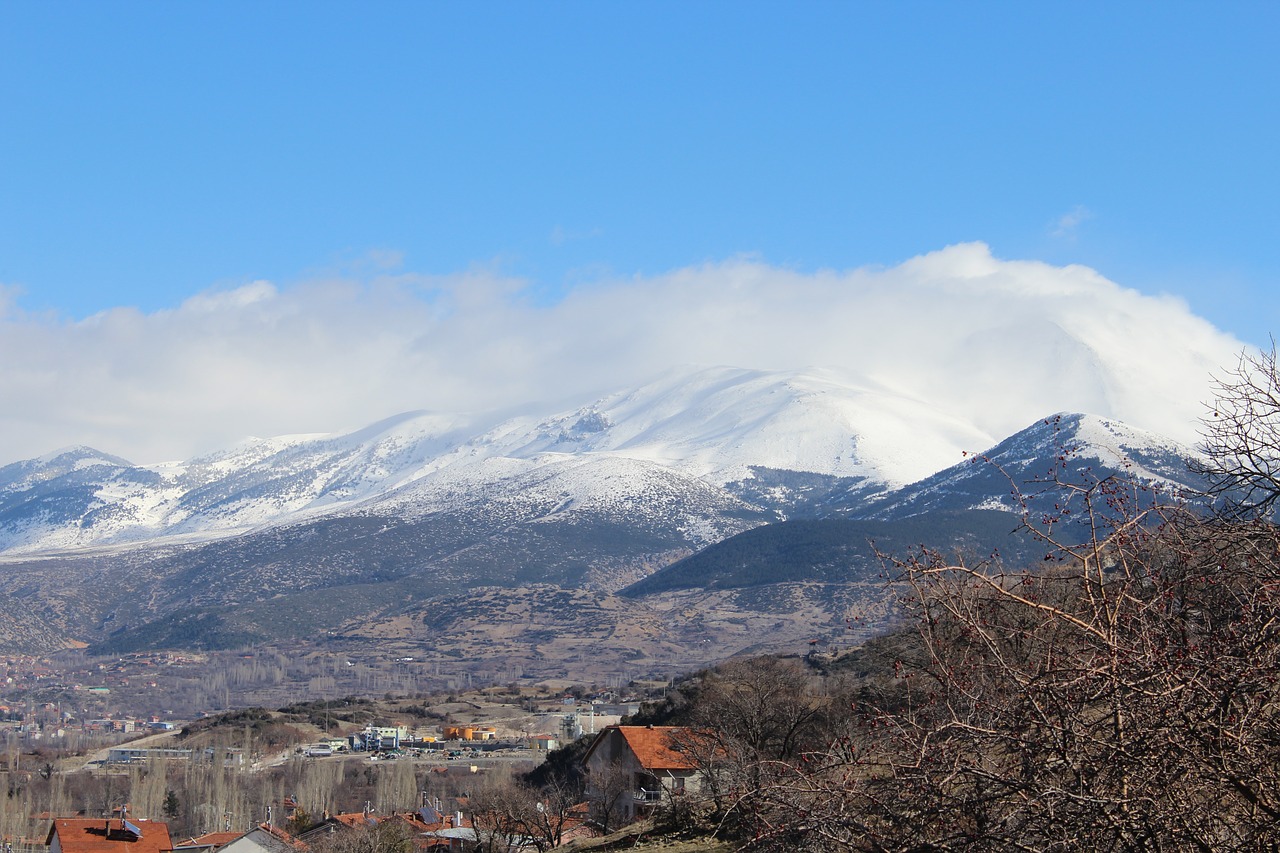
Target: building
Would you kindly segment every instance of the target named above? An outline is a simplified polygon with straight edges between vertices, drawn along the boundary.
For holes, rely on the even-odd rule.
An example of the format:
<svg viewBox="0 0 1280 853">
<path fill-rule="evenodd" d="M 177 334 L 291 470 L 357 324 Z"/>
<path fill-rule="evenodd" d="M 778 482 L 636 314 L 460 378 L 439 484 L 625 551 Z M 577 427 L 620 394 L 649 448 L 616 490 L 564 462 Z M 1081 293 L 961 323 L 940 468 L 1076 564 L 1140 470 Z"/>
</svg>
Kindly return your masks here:
<svg viewBox="0 0 1280 853">
<path fill-rule="evenodd" d="M 443 727 L 442 734 L 443 740 L 487 741 L 496 739 L 496 728 L 489 726 L 465 725 L 448 725 Z"/>
<path fill-rule="evenodd" d="M 535 750 L 540 751 L 550 751 L 559 747 L 560 743 L 556 735 L 550 734 L 537 734 L 529 738 L 530 747 Z"/>
<path fill-rule="evenodd" d="M 149 748 L 127 747 L 113 747 L 108 750 L 107 764 L 122 764 L 145 763 L 151 760 L 178 761 L 189 761 L 192 757 L 192 750 L 183 748 Z"/>
<path fill-rule="evenodd" d="M 162 822 L 143 820 L 132 821 L 120 818 L 82 819 L 59 818 L 53 821 L 45 841 L 50 853 L 162 853 L 173 849 L 167 825 Z"/>
<path fill-rule="evenodd" d="M 402 824 L 411 839 L 415 853 L 443 853 L 447 851 L 461 853 L 473 849 L 477 838 L 470 821 L 465 819 L 460 811 L 444 816 L 435 808 L 425 805 L 417 811 L 380 816 L 365 812 L 332 815 L 312 826 L 298 836 L 298 841 L 308 845 L 324 845 L 327 839 L 338 835 L 356 833 L 362 830 L 371 830 L 387 824 Z"/>
<path fill-rule="evenodd" d="M 209 832 L 200 836 L 193 837 L 174 845 L 174 853 L 210 853 L 241 837 L 245 833 L 230 831 Z"/>
<path fill-rule="evenodd" d="M 218 848 L 218 853 L 299 853 L 306 847 L 284 831 L 269 825 L 263 824 Z"/>
<path fill-rule="evenodd" d="M 363 749 L 373 751 L 377 750 L 398 749 L 402 741 L 409 740 L 409 729 L 402 726 L 376 726 L 368 725 L 359 733 Z"/>
<path fill-rule="evenodd" d="M 159 748 L 113 747 L 108 750 L 107 764 L 129 764 L 146 763 L 152 760 L 175 761 L 189 761 L 197 758 L 211 763 L 220 758 L 224 766 L 240 766 L 244 760 L 243 750 L 236 748 L 219 748 L 207 747 L 202 751 L 194 753 L 191 749 L 179 748 Z"/>
<path fill-rule="evenodd" d="M 678 795 L 698 789 L 700 780 L 695 762 L 678 749 L 677 739 L 690 731 L 682 727 L 644 726 L 614 726 L 603 729 L 592 743 L 583 759 L 583 764 L 587 771 L 587 795 L 592 801 L 608 801 L 615 817 L 628 821 L 644 816 L 666 795 Z M 612 796 L 604 788 L 616 785 L 618 796 Z"/>
</svg>

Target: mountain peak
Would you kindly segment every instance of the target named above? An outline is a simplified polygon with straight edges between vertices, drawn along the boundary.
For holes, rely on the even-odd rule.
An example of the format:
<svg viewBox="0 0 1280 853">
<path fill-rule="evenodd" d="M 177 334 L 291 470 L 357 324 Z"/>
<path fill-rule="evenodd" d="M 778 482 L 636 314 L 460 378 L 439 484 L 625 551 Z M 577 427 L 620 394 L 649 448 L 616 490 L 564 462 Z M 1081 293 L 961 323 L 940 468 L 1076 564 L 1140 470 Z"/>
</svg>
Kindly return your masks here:
<svg viewBox="0 0 1280 853">
<path fill-rule="evenodd" d="M 1191 469 L 1191 463 L 1199 458 L 1197 451 L 1165 437 L 1112 419 L 1078 412 L 1060 412 L 1041 419 L 986 450 L 889 495 L 869 506 L 846 505 L 842 514 L 871 518 L 901 517 L 942 510 L 1001 509 L 1017 512 L 1023 508 L 1014 493 L 1027 494 L 1058 478 L 1068 482 L 1087 482 L 1093 471 L 1124 472 L 1137 483 L 1178 493 L 1200 491 L 1204 485 Z"/>
<path fill-rule="evenodd" d="M 609 492 L 588 480 L 613 477 L 627 495 L 642 494 L 663 470 L 684 484 L 703 506 L 737 507 L 749 493 L 752 513 L 790 514 L 797 487 L 817 501 L 848 485 L 846 513 L 862 512 L 852 502 L 917 483 L 912 489 L 951 491 L 932 477 L 966 478 L 951 467 L 969 450 L 994 443 L 988 434 L 915 398 L 838 369 L 766 370 L 716 366 L 670 371 L 655 380 L 550 414 L 472 415 L 412 410 L 343 434 L 295 435 L 257 440 L 183 463 L 140 467 L 88 448 L 72 448 L 0 469 L 0 551 L 85 547 L 182 538 L 218 538 L 328 515 L 365 513 L 389 502 L 418 514 L 446 511 L 473 496 L 557 481 L 564 494 L 545 497 L 546 507 Z M 1054 443 L 1072 442 L 1111 465 L 1128 458 L 1154 468 L 1186 451 L 1170 442 L 1105 418 L 1064 412 L 1038 422 L 987 451 L 1010 467 L 1043 456 Z M 665 479 L 660 493 L 679 491 Z"/>
</svg>

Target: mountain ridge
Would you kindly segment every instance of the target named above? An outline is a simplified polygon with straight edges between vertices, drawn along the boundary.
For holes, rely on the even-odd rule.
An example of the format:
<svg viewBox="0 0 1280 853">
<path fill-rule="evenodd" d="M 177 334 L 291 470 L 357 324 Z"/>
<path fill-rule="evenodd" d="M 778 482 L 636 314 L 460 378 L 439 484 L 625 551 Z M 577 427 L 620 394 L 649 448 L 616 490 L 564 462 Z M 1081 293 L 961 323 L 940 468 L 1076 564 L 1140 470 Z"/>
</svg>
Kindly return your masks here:
<svg viewBox="0 0 1280 853">
<path fill-rule="evenodd" d="M 945 544 L 927 531 L 1013 554 L 1001 537 L 1018 522 L 1008 493 L 1022 485 L 1029 500 L 1049 477 L 1111 472 L 1171 489 L 1195 489 L 1185 465 L 1194 452 L 1164 438 L 1099 417 L 1066 413 L 1046 418 L 976 454 L 909 483 L 886 452 L 941 423 L 941 432 L 922 442 L 947 457 L 959 430 L 945 418 L 921 421 L 918 433 L 902 432 L 910 400 L 890 415 L 861 413 L 862 387 L 843 395 L 831 375 L 714 369 L 686 389 L 673 376 L 547 416 L 526 413 L 496 418 L 412 411 L 339 436 L 293 436 L 249 442 L 184 463 L 142 468 L 83 447 L 0 470 L 0 605 L 40 618 L 19 624 L 32 645 L 79 642 L 110 653 L 177 644 L 206 648 L 281 642 L 360 642 L 395 624 L 399 642 L 441 650 L 446 640 L 426 634 L 422 614 L 457 606 L 477 589 L 496 607 L 506 591 L 558 588 L 634 602 L 636 618 L 677 620 L 689 657 L 797 639 L 800 626 L 783 629 L 784 613 L 804 614 L 816 634 L 842 635 L 849 607 L 888 613 L 873 573 L 868 538 L 898 547 Z M 852 431 L 854 422 L 889 424 L 892 441 Z M 747 542 L 746 562 L 716 563 Z M 772 626 L 770 636 L 743 634 L 742 625 Z M 698 600 L 717 610 L 716 619 L 697 618 Z"/>
<path fill-rule="evenodd" d="M 256 440 L 183 462 L 141 467 L 88 448 L 42 460 L 27 460 L 0 469 L 0 554 L 34 553 L 171 538 L 218 538 L 340 511 L 355 511 L 389 498 L 405 506 L 412 494 L 429 510 L 444 509 L 450 495 L 481 482 L 560 464 L 565 457 L 622 458 L 653 464 L 718 488 L 751 480 L 760 467 L 853 479 L 872 489 L 903 485 L 961 453 L 963 438 L 987 444 L 989 437 L 916 401 L 837 377 L 832 371 L 767 371 L 708 367 L 691 373 L 679 371 L 550 415 L 474 416 L 423 411 L 403 413 L 342 435 L 302 435 Z"/>
</svg>

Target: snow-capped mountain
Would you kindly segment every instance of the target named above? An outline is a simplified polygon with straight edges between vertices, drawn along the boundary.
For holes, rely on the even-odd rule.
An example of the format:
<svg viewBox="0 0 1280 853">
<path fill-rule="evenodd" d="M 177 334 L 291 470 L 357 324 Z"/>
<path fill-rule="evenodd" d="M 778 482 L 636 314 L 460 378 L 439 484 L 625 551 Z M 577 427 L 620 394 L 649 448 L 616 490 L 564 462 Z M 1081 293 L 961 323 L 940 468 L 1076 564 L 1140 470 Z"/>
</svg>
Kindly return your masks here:
<svg viewBox="0 0 1280 853">
<path fill-rule="evenodd" d="M 717 368 L 687 371 L 547 414 L 525 412 L 484 416 L 410 412 L 350 433 L 253 440 L 188 462 L 143 467 L 82 447 L 0 468 L 0 602 L 78 640 L 104 642 L 103 651 L 182 646 L 223 647 L 344 631 L 353 622 L 395 620 L 437 598 L 539 583 L 609 595 L 696 552 L 778 519 L 808 519 L 879 524 L 877 538 L 907 541 L 923 528 L 941 536 L 974 509 L 987 511 L 986 525 L 1007 534 L 1014 490 L 1027 495 L 1056 472 L 1071 479 L 1117 472 L 1170 489 L 1196 485 L 1185 467 L 1193 452 L 1166 439 L 1091 415 L 1064 414 L 1048 418 L 997 444 L 978 429 L 937 413 L 921 402 L 827 371 L 759 371 Z M 809 584 L 807 556 L 791 529 L 779 531 L 792 583 Z M 843 570 L 827 556 L 827 581 Z"/>
<path fill-rule="evenodd" d="M 906 484 L 959 458 L 964 449 L 989 445 L 992 438 L 915 400 L 857 382 L 831 371 L 763 371 L 711 368 L 673 372 L 641 387 L 620 391 L 560 413 L 487 416 L 417 412 L 402 414 L 348 434 L 295 436 L 249 441 L 228 450 L 182 463 L 138 467 L 84 447 L 0 468 L 0 553 L 14 554 L 177 539 L 186 541 L 231 535 L 336 513 L 366 511 L 376 504 L 409 515 L 443 511 L 486 491 L 508 494 L 524 491 L 523 482 L 555 476 L 566 499 L 582 506 L 619 502 L 621 495 L 645 493 L 649 486 L 623 478 L 678 477 L 694 492 L 752 480 L 758 468 L 853 479 L 874 492 Z"/>
<path fill-rule="evenodd" d="M 613 394 L 569 415 L 555 417 L 537 425 L 535 441 L 518 448 L 516 455 L 543 452 L 604 452 L 651 460 L 720 485 L 747 477 L 755 466 L 821 473 L 842 477 L 866 477 L 888 484 L 905 484 L 931 472 L 969 447 L 986 445 L 992 437 L 923 403 L 829 370 L 773 371 L 714 368 L 691 373 L 679 371 L 636 389 Z"/>
<path fill-rule="evenodd" d="M 697 589 L 743 589 L 781 583 L 835 583 L 873 576 L 883 569 L 880 554 L 902 554 L 923 546 L 947 554 L 958 548 L 980 556 L 996 552 L 1017 565 L 1036 566 L 1047 549 L 1040 539 L 1026 535 L 1021 518 L 1040 528 L 1047 517 L 1066 523 L 1078 517 L 1083 526 L 1073 529 L 1058 525 L 1054 532 L 1060 542 L 1091 535 L 1081 489 L 1096 488 L 1094 510 L 1103 517 L 1126 509 L 1119 502 L 1130 501 L 1129 510 L 1196 500 L 1206 486 L 1188 466 L 1200 458 L 1194 450 L 1162 437 L 1100 416 L 1062 413 L 1040 420 L 988 450 L 917 482 L 868 500 L 863 489 L 833 493 L 816 519 L 761 526 L 724 540 L 652 574 L 620 593 L 637 598 L 663 591 Z"/>
<path fill-rule="evenodd" d="M 1116 474 L 1151 494 L 1159 493 L 1165 501 L 1176 500 L 1202 492 L 1206 485 L 1191 469 L 1192 463 L 1203 460 L 1197 451 L 1162 436 L 1109 419 L 1080 413 L 1058 413 L 1032 424 L 983 453 L 970 455 L 966 460 L 877 499 L 865 502 L 858 494 L 832 501 L 843 515 L 861 518 L 904 518 L 932 512 L 971 509 L 997 509 L 1016 513 L 1043 503 L 1041 496 L 1048 493 L 1050 505 L 1063 499 L 1057 482 L 1085 485 Z"/>
</svg>

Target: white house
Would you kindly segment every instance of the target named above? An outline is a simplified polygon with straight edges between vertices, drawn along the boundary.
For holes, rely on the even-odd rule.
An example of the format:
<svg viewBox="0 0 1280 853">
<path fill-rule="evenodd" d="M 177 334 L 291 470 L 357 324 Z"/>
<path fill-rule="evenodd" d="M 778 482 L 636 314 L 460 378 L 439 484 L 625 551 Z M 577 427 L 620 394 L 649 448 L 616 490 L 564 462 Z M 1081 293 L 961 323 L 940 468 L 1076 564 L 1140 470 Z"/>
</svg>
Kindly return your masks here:
<svg viewBox="0 0 1280 853">
<path fill-rule="evenodd" d="M 602 729 L 582 760 L 587 772 L 587 798 L 597 801 L 606 796 L 605 786 L 616 785 L 620 780 L 626 790 L 612 805 L 615 815 L 628 822 L 646 814 L 667 794 L 680 794 L 698 789 L 700 778 L 694 761 L 677 749 L 676 739 L 689 731 L 681 727 L 613 725 Z"/>
</svg>

